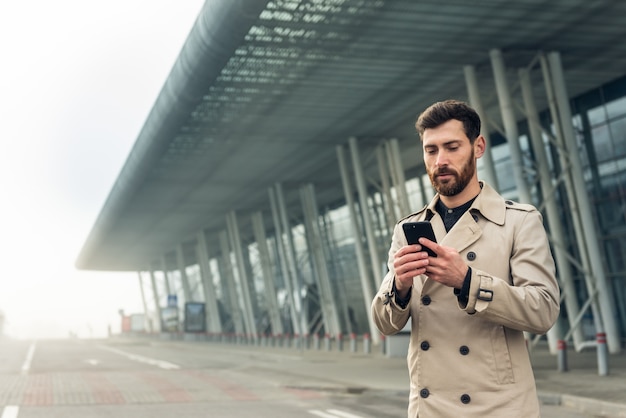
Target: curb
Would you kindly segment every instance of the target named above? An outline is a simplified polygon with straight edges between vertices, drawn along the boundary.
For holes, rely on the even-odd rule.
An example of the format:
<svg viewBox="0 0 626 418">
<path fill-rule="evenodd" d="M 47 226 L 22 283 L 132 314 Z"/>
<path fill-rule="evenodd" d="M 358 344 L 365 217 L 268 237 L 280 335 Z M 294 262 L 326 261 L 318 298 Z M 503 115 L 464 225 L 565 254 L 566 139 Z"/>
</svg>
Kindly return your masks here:
<svg viewBox="0 0 626 418">
<path fill-rule="evenodd" d="M 595 417 L 605 417 L 626 418 L 626 404 L 603 401 L 595 399 L 565 394 L 549 393 L 544 392 L 538 394 L 540 402 L 545 405 L 557 405 L 572 409 L 578 412 L 591 414 Z"/>
</svg>

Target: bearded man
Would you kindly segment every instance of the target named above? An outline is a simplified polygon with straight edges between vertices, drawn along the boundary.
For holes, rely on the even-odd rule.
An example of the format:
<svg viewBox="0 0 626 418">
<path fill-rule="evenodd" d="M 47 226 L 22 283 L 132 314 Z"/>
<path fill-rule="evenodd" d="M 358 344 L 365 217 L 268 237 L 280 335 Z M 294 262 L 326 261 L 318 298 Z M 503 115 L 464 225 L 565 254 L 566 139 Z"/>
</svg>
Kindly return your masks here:
<svg viewBox="0 0 626 418">
<path fill-rule="evenodd" d="M 547 333 L 559 315 L 559 290 L 555 276 L 555 268 L 541 216 L 535 207 L 506 200 L 487 184 L 478 180 L 477 161 L 485 152 L 486 142 L 480 131 L 480 119 L 476 111 L 462 101 L 449 100 L 431 105 L 419 116 L 416 125 L 422 144 L 425 167 L 437 194 L 427 206 L 399 221 L 394 230 L 388 261 L 388 271 L 372 303 L 371 312 L 378 329 L 385 335 L 394 335 L 411 320 L 411 334 L 407 360 L 410 378 L 410 393 L 408 417 L 539 417 L 539 402 L 523 331 L 538 334 Z M 403 232 L 403 223 L 424 220 L 431 222 L 437 242 L 420 237 L 419 244 L 409 245 Z M 429 256 L 425 248 L 435 251 L 436 257 Z"/>
</svg>

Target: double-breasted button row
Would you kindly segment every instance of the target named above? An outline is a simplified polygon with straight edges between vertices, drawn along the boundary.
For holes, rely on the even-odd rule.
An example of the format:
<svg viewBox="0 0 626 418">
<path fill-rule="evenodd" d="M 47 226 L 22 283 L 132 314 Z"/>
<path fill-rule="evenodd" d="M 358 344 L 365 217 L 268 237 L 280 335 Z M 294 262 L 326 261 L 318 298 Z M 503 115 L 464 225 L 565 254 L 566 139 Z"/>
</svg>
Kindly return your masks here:
<svg viewBox="0 0 626 418">
<path fill-rule="evenodd" d="M 461 403 L 465 404 L 469 404 L 471 402 L 471 398 L 470 395 L 466 394 L 462 394 L 460 398 Z M 422 388 L 419 393 L 421 398 L 428 398 L 430 394 L 429 390 L 426 388 Z"/>
</svg>

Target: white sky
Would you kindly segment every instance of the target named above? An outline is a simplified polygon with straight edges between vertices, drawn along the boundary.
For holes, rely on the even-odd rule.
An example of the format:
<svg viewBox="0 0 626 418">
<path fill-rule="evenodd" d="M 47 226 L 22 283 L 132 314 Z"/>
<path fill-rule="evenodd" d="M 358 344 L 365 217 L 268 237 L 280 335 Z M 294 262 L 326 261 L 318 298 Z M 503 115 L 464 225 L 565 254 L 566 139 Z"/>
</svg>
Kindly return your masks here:
<svg viewBox="0 0 626 418">
<path fill-rule="evenodd" d="M 76 271 L 74 263 L 203 4 L 203 0 L 1 0 L 0 7 L 0 307 L 7 319 L 6 333 L 19 338 L 67 337 L 70 331 L 82 336 L 104 336 L 110 324 L 114 332 L 120 329 L 119 308 L 131 313 L 143 311 L 137 273 L 111 273 Z"/>
</svg>

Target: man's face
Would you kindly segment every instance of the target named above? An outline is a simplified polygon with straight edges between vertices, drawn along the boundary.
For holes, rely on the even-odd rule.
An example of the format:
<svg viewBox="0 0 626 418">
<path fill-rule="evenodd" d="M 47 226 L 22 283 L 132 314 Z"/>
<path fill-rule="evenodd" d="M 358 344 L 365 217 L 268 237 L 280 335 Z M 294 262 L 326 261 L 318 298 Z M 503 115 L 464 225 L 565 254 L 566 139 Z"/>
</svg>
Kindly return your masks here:
<svg viewBox="0 0 626 418">
<path fill-rule="evenodd" d="M 476 163 L 474 149 L 464 131 L 462 122 L 452 119 L 435 128 L 425 130 L 422 139 L 425 166 L 432 184 L 436 191 L 443 196 L 455 196 L 462 192 L 476 175 Z"/>
</svg>

